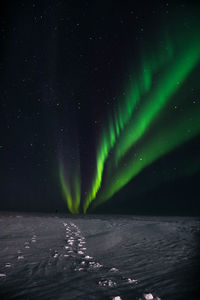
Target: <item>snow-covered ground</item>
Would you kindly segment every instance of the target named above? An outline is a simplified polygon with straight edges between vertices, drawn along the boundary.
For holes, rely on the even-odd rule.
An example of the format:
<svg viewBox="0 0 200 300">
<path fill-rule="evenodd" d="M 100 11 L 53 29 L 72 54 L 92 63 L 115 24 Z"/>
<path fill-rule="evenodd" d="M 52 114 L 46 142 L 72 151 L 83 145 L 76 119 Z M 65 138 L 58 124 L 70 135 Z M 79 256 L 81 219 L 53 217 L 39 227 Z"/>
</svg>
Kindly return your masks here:
<svg viewBox="0 0 200 300">
<path fill-rule="evenodd" d="M 198 300 L 196 293 L 200 284 L 199 272 L 200 268 L 199 235 L 200 223 L 198 219 L 173 217 L 173 218 L 154 217 L 86 216 L 41 215 L 0 213 L 0 299 L 89 299 L 108 299 L 123 300 L 127 299 L 166 300 Z"/>
</svg>

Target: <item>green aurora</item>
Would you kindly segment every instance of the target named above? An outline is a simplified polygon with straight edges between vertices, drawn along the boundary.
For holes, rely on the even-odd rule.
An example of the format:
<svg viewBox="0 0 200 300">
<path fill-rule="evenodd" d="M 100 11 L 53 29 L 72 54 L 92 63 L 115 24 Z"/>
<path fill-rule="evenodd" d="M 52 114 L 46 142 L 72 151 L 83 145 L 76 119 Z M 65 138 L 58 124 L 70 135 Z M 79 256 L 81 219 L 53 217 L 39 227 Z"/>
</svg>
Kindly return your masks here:
<svg viewBox="0 0 200 300">
<path fill-rule="evenodd" d="M 98 140 L 96 158 L 96 167 L 91 185 L 86 197 L 83 201 L 83 210 L 85 214 L 92 203 L 94 207 L 109 199 L 145 168 L 164 155 L 186 142 L 200 133 L 200 121 L 199 123 L 200 110 L 191 105 L 191 100 L 187 98 L 187 101 L 181 99 L 187 97 L 187 91 L 185 88 L 185 83 L 191 75 L 197 69 L 200 59 L 200 45 L 198 25 L 194 22 L 190 29 L 181 30 L 178 26 L 164 32 L 162 39 L 162 43 L 158 43 L 150 47 L 148 40 L 142 45 L 140 55 L 140 67 L 134 72 L 124 97 L 116 108 L 115 106 L 108 119 Z M 71 178 L 65 176 L 61 161 L 59 170 L 62 189 L 69 209 L 73 213 L 78 213 L 80 210 L 80 173 L 78 172 L 69 174 Z M 174 113 L 170 107 L 176 107 L 177 102 L 185 106 L 183 111 Z M 73 184 L 69 184 L 72 180 Z"/>
<path fill-rule="evenodd" d="M 64 198 L 65 198 L 68 208 L 71 213 L 76 214 L 80 212 L 81 187 L 80 164 L 80 156 L 78 144 L 77 132 L 76 123 L 73 121 L 68 122 L 68 127 L 71 128 L 71 135 L 65 135 L 65 142 L 67 145 L 67 149 L 63 150 L 63 147 L 59 151 L 60 156 L 59 171 L 59 178 Z M 75 120 L 75 118 L 72 119 Z"/>
<path fill-rule="evenodd" d="M 59 168 L 59 176 L 63 193 L 67 203 L 69 211 L 74 214 L 75 214 L 79 213 L 80 209 L 80 174 L 79 172 L 75 173 L 70 172 L 71 177 L 75 179 L 74 180 L 71 184 L 67 183 L 70 182 L 70 179 L 66 176 L 62 166 L 62 163 Z M 74 176 L 71 175 L 73 174 Z"/>
</svg>

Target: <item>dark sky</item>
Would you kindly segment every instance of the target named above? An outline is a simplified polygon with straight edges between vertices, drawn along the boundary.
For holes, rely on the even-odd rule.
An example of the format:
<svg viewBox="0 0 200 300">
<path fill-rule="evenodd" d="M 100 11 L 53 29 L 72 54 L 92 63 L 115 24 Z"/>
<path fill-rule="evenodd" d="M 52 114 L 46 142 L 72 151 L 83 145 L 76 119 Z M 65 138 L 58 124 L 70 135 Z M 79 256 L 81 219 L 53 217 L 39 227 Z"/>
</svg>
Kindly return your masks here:
<svg viewBox="0 0 200 300">
<path fill-rule="evenodd" d="M 146 62 L 151 71 L 155 73 L 152 80 L 152 90 L 145 91 L 147 99 L 162 82 L 166 75 L 166 86 L 173 77 L 173 68 L 182 70 L 187 62 L 187 58 L 197 46 L 192 44 L 191 50 L 186 51 L 188 38 L 184 44 L 184 34 L 189 36 L 199 31 L 198 24 L 192 21 L 200 18 L 199 7 L 194 1 L 52 1 L 48 0 L 40 1 L 1 1 L 0 14 L 0 145 L 0 187 L 1 193 L 0 210 L 13 210 L 63 212 L 68 210 L 59 175 L 59 165 L 64 169 L 66 185 L 72 192 L 73 203 L 78 183 L 80 190 L 80 211 L 94 181 L 99 148 L 103 132 L 109 132 L 107 125 L 118 110 L 126 105 L 125 100 L 130 80 L 141 77 L 145 67 L 141 58 L 143 50 L 147 58 Z M 172 123 L 178 139 L 184 135 L 179 128 L 182 121 L 183 129 L 188 131 L 190 138 L 182 138 L 170 148 L 150 162 L 137 174 L 104 202 L 94 212 L 111 213 L 198 215 L 200 210 L 199 197 L 200 154 L 199 127 L 194 116 L 200 110 L 199 61 L 197 61 L 182 83 L 177 95 L 174 91 L 170 105 L 166 104 L 153 119 L 139 145 L 133 143 L 123 159 L 123 165 L 115 169 L 112 164 L 116 149 L 120 149 L 121 133 L 117 139 L 116 145 L 109 148 L 109 153 L 105 160 L 100 194 L 99 199 L 109 194 L 108 190 L 113 185 L 112 178 L 127 172 L 125 164 L 130 164 L 133 156 L 142 149 L 148 149 L 148 145 L 155 137 L 163 134 L 163 139 L 173 139 L 164 128 Z M 158 53 L 165 51 L 166 35 L 167 31 L 175 53 L 172 61 L 167 61 L 167 51 L 163 56 L 164 66 L 156 67 Z M 143 118 L 151 111 L 138 105 L 135 116 L 131 116 L 132 121 L 145 111 Z M 177 62 L 183 54 L 183 64 Z M 186 123 L 191 118 L 191 127 Z M 125 127 L 129 125 L 130 120 L 125 122 Z M 151 154 L 150 149 L 144 155 Z M 149 105 L 149 99 L 144 105 Z"/>
</svg>

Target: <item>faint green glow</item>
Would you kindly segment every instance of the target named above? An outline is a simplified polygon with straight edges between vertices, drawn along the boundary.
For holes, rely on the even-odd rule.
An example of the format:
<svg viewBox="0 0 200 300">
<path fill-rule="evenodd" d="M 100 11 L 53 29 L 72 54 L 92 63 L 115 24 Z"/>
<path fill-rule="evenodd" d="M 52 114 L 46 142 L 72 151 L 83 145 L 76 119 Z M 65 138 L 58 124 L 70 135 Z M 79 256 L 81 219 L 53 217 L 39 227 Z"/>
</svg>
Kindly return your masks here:
<svg viewBox="0 0 200 300">
<path fill-rule="evenodd" d="M 74 214 L 79 213 L 80 205 L 80 182 L 78 174 L 73 174 L 73 175 L 77 175 L 73 177 L 73 179 L 74 181 L 72 183 L 70 179 L 69 181 L 69 176 L 71 176 L 72 178 L 72 173 L 71 175 L 70 173 L 68 177 L 66 177 L 63 169 L 62 163 L 60 163 L 59 171 L 60 183 L 62 188 L 63 194 L 65 198 L 69 211 Z"/>
</svg>

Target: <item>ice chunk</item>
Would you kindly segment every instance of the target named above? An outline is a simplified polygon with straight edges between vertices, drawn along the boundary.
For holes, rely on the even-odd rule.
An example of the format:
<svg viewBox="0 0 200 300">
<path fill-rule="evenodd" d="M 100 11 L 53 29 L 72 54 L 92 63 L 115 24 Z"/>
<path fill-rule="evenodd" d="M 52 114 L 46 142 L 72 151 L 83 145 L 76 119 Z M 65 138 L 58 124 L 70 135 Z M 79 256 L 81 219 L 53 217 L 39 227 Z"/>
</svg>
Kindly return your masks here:
<svg viewBox="0 0 200 300">
<path fill-rule="evenodd" d="M 85 251 L 86 250 L 85 246 L 84 248 L 80 248 L 80 250 Z"/>
<path fill-rule="evenodd" d="M 85 256 L 85 259 L 89 260 L 93 258 L 94 257 L 89 256 Z"/>
<path fill-rule="evenodd" d="M 68 241 L 69 242 L 74 242 L 74 239 L 73 238 L 69 238 Z"/>
<path fill-rule="evenodd" d="M 111 299 L 113 300 L 121 300 L 123 299 L 119 296 L 115 296 L 115 297 Z"/>
<path fill-rule="evenodd" d="M 83 271 L 85 269 L 81 268 L 75 268 L 75 271 Z"/>
<path fill-rule="evenodd" d="M 150 293 L 146 294 L 144 294 L 144 298 L 147 300 L 153 300 L 154 298 L 152 294 Z"/>
<path fill-rule="evenodd" d="M 98 263 L 92 262 L 89 263 L 90 267 L 91 267 L 95 269 L 97 269 L 103 267 L 103 265 L 101 265 L 101 264 L 97 262 Z"/>
<path fill-rule="evenodd" d="M 5 266 L 6 268 L 10 268 L 11 267 L 11 263 L 6 263 Z"/>
<path fill-rule="evenodd" d="M 112 280 L 106 280 L 102 281 L 99 281 L 99 285 L 103 287 L 107 287 L 105 286 L 111 287 L 115 287 L 117 285 L 115 281 L 114 283 Z"/>
<path fill-rule="evenodd" d="M 118 272 L 119 270 L 118 269 L 113 267 L 113 268 L 110 269 L 110 272 Z"/>
<path fill-rule="evenodd" d="M 25 258 L 23 257 L 25 256 L 21 255 L 19 257 L 18 255 L 18 260 L 21 260 Z"/>
<path fill-rule="evenodd" d="M 128 277 L 127 282 L 131 284 L 132 283 L 137 283 L 137 280 L 129 278 Z"/>
<path fill-rule="evenodd" d="M 6 276 L 6 274 L 0 273 L 0 278 L 5 278 Z"/>
</svg>

